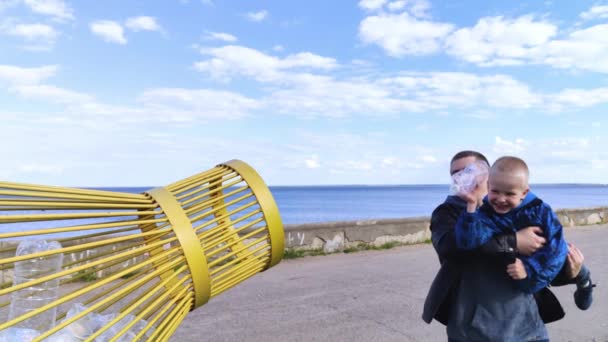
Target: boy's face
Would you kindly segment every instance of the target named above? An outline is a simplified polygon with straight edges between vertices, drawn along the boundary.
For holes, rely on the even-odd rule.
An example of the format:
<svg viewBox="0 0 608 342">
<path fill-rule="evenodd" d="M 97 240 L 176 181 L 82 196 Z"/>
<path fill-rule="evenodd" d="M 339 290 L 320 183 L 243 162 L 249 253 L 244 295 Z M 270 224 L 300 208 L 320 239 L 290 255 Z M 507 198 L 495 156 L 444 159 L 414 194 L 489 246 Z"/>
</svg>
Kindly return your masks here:
<svg viewBox="0 0 608 342">
<path fill-rule="evenodd" d="M 491 172 L 489 179 L 489 187 L 488 200 L 490 204 L 497 213 L 503 214 L 507 213 L 518 206 L 523 201 L 529 190 L 526 178 L 523 174 L 508 174 L 500 172 Z"/>
</svg>

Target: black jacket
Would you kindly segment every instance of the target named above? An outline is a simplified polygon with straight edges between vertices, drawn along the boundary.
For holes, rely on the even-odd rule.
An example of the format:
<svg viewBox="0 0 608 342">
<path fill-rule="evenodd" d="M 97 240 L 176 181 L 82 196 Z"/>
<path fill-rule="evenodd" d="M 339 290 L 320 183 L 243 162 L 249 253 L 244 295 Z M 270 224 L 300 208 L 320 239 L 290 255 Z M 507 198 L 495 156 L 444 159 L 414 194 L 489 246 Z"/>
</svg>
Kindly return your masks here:
<svg viewBox="0 0 608 342">
<path fill-rule="evenodd" d="M 463 268 L 474 259 L 481 258 L 494 258 L 501 264 L 505 265 L 513 262 L 516 255 L 516 239 L 514 233 L 498 235 L 479 248 L 471 251 L 460 250 L 456 245 L 454 229 L 459 216 L 466 208 L 466 202 L 455 196 L 450 196 L 432 212 L 431 223 L 432 243 L 438 255 L 441 267 L 432 283 L 425 301 L 422 318 L 425 322 L 430 323 L 433 318 L 443 324 L 447 325 L 453 295 L 456 291 Z M 549 289 L 545 288 L 537 293 L 535 297 L 541 317 L 545 323 L 556 321 L 565 315 L 559 302 Z"/>
</svg>

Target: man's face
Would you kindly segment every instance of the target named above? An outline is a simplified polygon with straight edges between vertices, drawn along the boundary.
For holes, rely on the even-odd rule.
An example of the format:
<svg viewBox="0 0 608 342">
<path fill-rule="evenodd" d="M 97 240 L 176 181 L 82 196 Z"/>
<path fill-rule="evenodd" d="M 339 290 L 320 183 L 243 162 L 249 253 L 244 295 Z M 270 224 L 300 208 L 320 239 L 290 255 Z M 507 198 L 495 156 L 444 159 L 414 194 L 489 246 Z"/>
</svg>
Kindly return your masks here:
<svg viewBox="0 0 608 342">
<path fill-rule="evenodd" d="M 491 172 L 489 179 L 489 187 L 488 200 L 490 204 L 497 213 L 503 214 L 507 213 L 518 206 L 522 202 L 529 190 L 524 176 L 520 174 L 511 175 L 500 172 Z"/>
</svg>

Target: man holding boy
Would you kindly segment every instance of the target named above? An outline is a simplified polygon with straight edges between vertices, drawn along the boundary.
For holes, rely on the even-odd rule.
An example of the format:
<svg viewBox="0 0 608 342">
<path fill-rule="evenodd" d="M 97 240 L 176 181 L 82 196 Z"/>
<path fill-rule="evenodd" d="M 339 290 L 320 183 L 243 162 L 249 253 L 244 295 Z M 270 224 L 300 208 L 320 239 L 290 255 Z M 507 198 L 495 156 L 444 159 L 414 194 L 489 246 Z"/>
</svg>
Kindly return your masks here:
<svg viewBox="0 0 608 342">
<path fill-rule="evenodd" d="M 504 265 L 511 263 L 517 251 L 518 255 L 530 255 L 544 245 L 546 241 L 541 235 L 543 231 L 538 227 L 531 227 L 499 235 L 494 235 L 481 246 L 471 251 L 465 251 L 457 247 L 454 229 L 458 218 L 467 208 L 467 202 L 459 196 L 449 196 L 446 201 L 434 210 L 431 220 L 432 240 L 442 265 L 431 287 L 425 303 L 423 318 L 428 324 L 434 318 L 447 326 L 448 340 L 456 341 L 460 340 L 535 341 L 547 340 L 547 336 L 543 321 L 548 322 L 556 320 L 564 315 L 557 299 L 545 288 L 537 294 L 543 294 L 539 303 L 542 315 L 536 305 L 534 296 L 523 292 L 513 286 L 513 281 L 506 272 Z M 487 159 L 480 153 L 473 151 L 461 151 L 453 157 L 450 166 L 450 173 L 454 174 L 475 161 L 482 161 L 488 164 Z M 569 281 L 578 273 L 584 257 L 576 247 L 571 246 L 567 258 L 568 262 L 560 274 Z M 480 182 L 472 194 L 479 206 L 487 192 L 486 181 Z"/>
</svg>

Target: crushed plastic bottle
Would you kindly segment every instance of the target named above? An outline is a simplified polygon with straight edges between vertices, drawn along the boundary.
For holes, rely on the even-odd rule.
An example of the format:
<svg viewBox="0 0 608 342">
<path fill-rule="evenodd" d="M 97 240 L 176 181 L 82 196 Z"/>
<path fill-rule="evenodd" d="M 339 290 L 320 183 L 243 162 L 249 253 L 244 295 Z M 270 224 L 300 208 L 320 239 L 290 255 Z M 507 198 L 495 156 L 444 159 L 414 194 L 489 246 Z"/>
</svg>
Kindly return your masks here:
<svg viewBox="0 0 608 342">
<path fill-rule="evenodd" d="M 86 340 L 100 329 L 110 324 L 118 315 L 117 313 L 101 314 L 95 312 L 91 312 L 82 317 L 54 334 L 44 342 L 77 342 Z M 109 328 L 93 340 L 96 342 L 106 342 L 117 336 L 124 327 L 136 319 L 136 316 L 128 314 L 116 323 L 108 327 Z M 126 342 L 134 340 L 137 335 L 145 328 L 148 322 L 144 320 L 138 320 L 133 326 L 117 338 L 117 342 Z M 80 303 L 75 303 L 68 311 L 64 320 L 65 322 L 80 313 L 88 309 L 86 306 Z M 154 329 L 150 329 L 142 336 L 141 341 L 149 341 Z"/>
<path fill-rule="evenodd" d="M 489 174 L 489 168 L 487 164 L 481 161 L 477 161 L 468 165 L 462 170 L 452 175 L 452 182 L 450 188 L 450 194 L 455 195 L 461 193 L 468 194 L 475 190 L 479 182 L 484 180 L 484 178 Z"/>
<path fill-rule="evenodd" d="M 30 342 L 40 335 L 40 334 L 37 330 L 24 328 L 10 328 L 0 331 L 0 342 Z"/>
<path fill-rule="evenodd" d="M 59 278 L 31 286 L 11 293 L 11 303 L 9 309 L 9 321 L 46 305 L 56 300 L 59 295 Z M 34 258 L 15 262 L 13 284 L 16 285 L 24 283 L 60 272 L 62 268 L 63 258 L 63 254 L 58 254 Z M 56 318 L 57 308 L 54 307 L 16 324 L 12 327 L 22 330 L 22 333 L 29 329 L 39 332 L 45 331 L 54 327 Z M 21 256 L 53 250 L 62 249 L 61 243 L 54 241 L 48 242 L 44 240 L 26 240 L 19 244 L 16 251 L 16 256 Z"/>
</svg>

